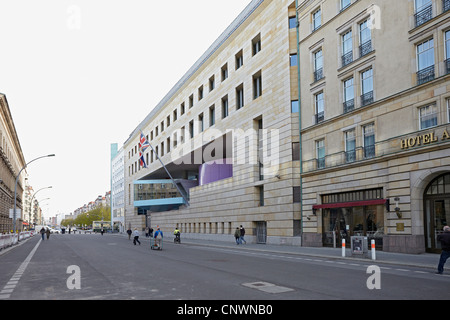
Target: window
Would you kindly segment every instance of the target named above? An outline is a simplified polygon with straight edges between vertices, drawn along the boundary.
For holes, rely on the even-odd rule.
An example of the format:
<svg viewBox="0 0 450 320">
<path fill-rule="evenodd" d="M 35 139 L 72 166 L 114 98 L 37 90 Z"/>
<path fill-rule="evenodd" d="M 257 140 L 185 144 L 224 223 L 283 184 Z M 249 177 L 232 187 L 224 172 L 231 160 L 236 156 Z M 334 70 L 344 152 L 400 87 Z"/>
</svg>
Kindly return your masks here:
<svg viewBox="0 0 450 320">
<path fill-rule="evenodd" d="M 215 105 L 214 105 L 209 108 L 209 125 L 210 127 L 215 125 Z"/>
<path fill-rule="evenodd" d="M 253 98 L 256 99 L 262 95 L 262 75 L 260 70 L 259 72 L 254 75 L 253 78 Z"/>
<path fill-rule="evenodd" d="M 257 53 L 261 51 L 261 36 L 259 33 L 252 41 L 252 54 L 253 56 L 257 54 Z"/>
<path fill-rule="evenodd" d="M 296 203 L 301 203 L 301 188 L 299 187 L 293 187 L 293 202 Z"/>
<path fill-rule="evenodd" d="M 240 85 L 240 86 L 236 88 L 236 109 L 238 110 L 244 107 L 244 91 L 243 84 Z"/>
<path fill-rule="evenodd" d="M 351 112 L 354 108 L 354 80 L 355 79 L 351 78 L 349 79 L 344 81 L 344 113 Z"/>
<path fill-rule="evenodd" d="M 194 95 L 191 95 L 189 98 L 189 108 L 192 108 L 194 105 Z"/>
<path fill-rule="evenodd" d="M 434 39 L 430 39 L 426 41 L 417 45 L 417 66 L 418 70 L 417 75 L 417 80 L 419 85 L 427 82 L 433 80 L 435 76 L 434 71 Z"/>
<path fill-rule="evenodd" d="M 264 186 L 259 186 L 257 187 L 256 188 L 258 193 L 259 199 L 259 206 L 264 206 Z"/>
<path fill-rule="evenodd" d="M 415 0 L 415 6 L 416 10 L 415 17 L 415 23 L 416 27 L 417 27 L 432 19 L 432 1 L 430 0 Z"/>
<path fill-rule="evenodd" d="M 375 157 L 375 132 L 374 123 L 363 126 L 363 127 L 364 157 L 366 159 Z"/>
<path fill-rule="evenodd" d="M 202 112 L 198 117 L 199 125 L 199 132 L 203 132 L 204 130 L 204 117 Z"/>
<path fill-rule="evenodd" d="M 209 83 L 209 90 L 210 92 L 214 90 L 215 88 L 215 77 L 214 74 L 211 78 L 210 76 Z"/>
<path fill-rule="evenodd" d="M 222 119 L 228 117 L 229 113 L 228 99 L 228 95 L 222 98 Z"/>
<path fill-rule="evenodd" d="M 295 142 L 293 143 L 292 144 L 292 161 L 299 161 L 300 159 L 300 144 L 299 142 Z"/>
<path fill-rule="evenodd" d="M 290 57 L 290 65 L 291 67 L 296 66 L 298 65 L 298 61 L 297 56 L 298 58 L 297 54 L 291 54 Z"/>
<path fill-rule="evenodd" d="M 322 48 L 314 53 L 314 81 L 317 81 L 323 78 L 324 77 L 323 72 L 323 55 Z"/>
<path fill-rule="evenodd" d="M 345 159 L 347 163 L 353 162 L 356 161 L 356 138 L 355 129 L 353 129 L 346 132 L 345 133 Z"/>
<path fill-rule="evenodd" d="M 446 58 L 445 62 L 445 66 L 446 74 L 449 74 L 450 72 L 450 30 L 445 32 L 445 47 L 446 53 L 445 58 Z M 449 2 L 450 4 L 450 1 Z"/>
<path fill-rule="evenodd" d="M 359 25 L 360 33 L 360 48 L 359 46 L 360 53 L 360 57 L 362 57 L 366 55 L 372 51 L 371 30 L 369 27 L 369 22 L 370 21 L 366 20 L 364 22 Z"/>
<path fill-rule="evenodd" d="M 165 128 L 164 121 L 162 121 L 161 124 L 161 133 L 164 132 Z"/>
<path fill-rule="evenodd" d="M 180 107 L 180 115 L 184 115 L 185 113 L 185 103 L 183 102 Z"/>
<path fill-rule="evenodd" d="M 243 52 L 242 50 L 236 54 L 235 57 L 235 61 L 236 67 L 235 69 L 237 70 L 243 66 Z"/>
<path fill-rule="evenodd" d="M 447 99 L 447 118 L 449 124 L 450 122 L 450 99 Z"/>
<path fill-rule="evenodd" d="M 312 31 L 314 31 L 318 29 L 321 25 L 321 10 L 319 7 L 319 9 L 315 11 L 312 15 Z"/>
<path fill-rule="evenodd" d="M 315 113 L 316 124 L 321 122 L 324 121 L 324 95 L 322 91 L 321 93 L 319 93 L 314 96 L 315 104 Z"/>
<path fill-rule="evenodd" d="M 178 116 L 178 112 L 176 108 L 173 112 L 173 122 L 177 121 Z"/>
<path fill-rule="evenodd" d="M 435 105 L 430 105 L 423 107 L 419 108 L 419 112 L 420 130 L 422 130 L 436 126 L 437 126 L 437 106 Z"/>
<path fill-rule="evenodd" d="M 350 30 L 341 36 L 342 40 L 342 49 L 343 47 L 342 56 L 342 66 L 346 66 L 347 65 L 353 61 L 353 57 L 352 38 L 352 31 Z"/>
<path fill-rule="evenodd" d="M 291 101 L 291 112 L 294 113 L 298 113 L 299 111 L 299 102 L 298 100 L 295 100 Z"/>
<path fill-rule="evenodd" d="M 341 0 L 341 11 L 345 9 L 351 5 L 351 0 Z"/>
<path fill-rule="evenodd" d="M 226 63 L 221 69 L 221 80 L 223 81 L 227 79 L 228 77 L 228 66 Z"/>
<path fill-rule="evenodd" d="M 361 87 L 362 91 L 361 100 L 361 106 L 365 106 L 373 102 L 374 101 L 373 88 L 373 69 L 369 69 L 361 73 Z"/>
<path fill-rule="evenodd" d="M 171 150 L 171 140 L 169 136 L 167 139 L 167 152 L 168 154 Z"/>
<path fill-rule="evenodd" d="M 296 16 L 292 17 L 289 17 L 289 29 L 295 29 L 297 26 L 297 20 Z"/>
<path fill-rule="evenodd" d="M 203 95 L 203 85 L 199 87 L 198 92 L 198 99 L 199 101 L 202 100 L 204 96 Z"/>
<path fill-rule="evenodd" d="M 171 115 L 167 116 L 166 120 L 167 122 L 167 129 L 171 124 L 171 120 L 170 116 Z"/>
<path fill-rule="evenodd" d="M 194 123 L 192 119 L 189 123 L 189 130 L 190 138 L 192 139 L 194 136 Z"/>
<path fill-rule="evenodd" d="M 155 137 L 157 137 L 159 133 L 158 128 L 157 126 L 155 129 Z"/>
<path fill-rule="evenodd" d="M 161 144 L 161 157 L 164 156 L 165 152 L 164 143 L 163 141 Z"/>
<path fill-rule="evenodd" d="M 317 165 L 317 169 L 320 169 L 325 168 L 325 140 L 323 139 L 316 141 L 316 153 Z"/>
</svg>

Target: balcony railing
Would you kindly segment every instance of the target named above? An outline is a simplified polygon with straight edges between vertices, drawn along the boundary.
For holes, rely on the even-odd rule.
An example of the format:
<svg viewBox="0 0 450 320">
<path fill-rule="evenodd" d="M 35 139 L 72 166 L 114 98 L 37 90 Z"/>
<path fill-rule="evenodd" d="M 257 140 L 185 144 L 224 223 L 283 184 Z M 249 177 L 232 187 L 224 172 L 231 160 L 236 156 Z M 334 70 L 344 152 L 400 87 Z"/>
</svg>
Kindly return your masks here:
<svg viewBox="0 0 450 320">
<path fill-rule="evenodd" d="M 344 114 L 350 112 L 354 110 L 355 102 L 354 104 L 354 99 L 350 99 L 352 100 L 345 101 L 343 104 Z"/>
<path fill-rule="evenodd" d="M 323 111 L 318 113 L 315 116 L 316 124 L 317 124 L 324 121 L 324 113 Z"/>
<path fill-rule="evenodd" d="M 423 9 L 415 14 L 415 23 L 416 27 L 418 27 L 423 24 L 432 19 L 432 5 L 429 5 L 429 6 Z"/>
<path fill-rule="evenodd" d="M 432 66 L 425 68 L 417 72 L 417 79 L 418 85 L 434 80 L 435 76 L 435 67 L 433 64 Z"/>
<path fill-rule="evenodd" d="M 373 103 L 374 99 L 373 91 L 371 91 L 366 93 L 362 95 L 361 96 L 361 106 L 365 106 L 370 104 Z"/>
<path fill-rule="evenodd" d="M 359 48 L 360 52 L 360 57 L 362 57 L 366 55 L 372 51 L 372 42 L 373 41 L 369 40 L 362 44 L 361 44 Z"/>
<path fill-rule="evenodd" d="M 443 0 L 443 12 L 446 12 L 450 10 L 450 0 Z"/>
<path fill-rule="evenodd" d="M 353 63 L 353 52 L 351 51 L 347 53 L 345 53 L 342 57 L 342 67 L 343 67 L 351 63 L 352 61 Z"/>
<path fill-rule="evenodd" d="M 314 73 L 314 82 L 318 81 L 324 77 L 323 74 L 323 68 L 321 68 L 317 70 Z"/>
<path fill-rule="evenodd" d="M 353 166 L 359 163 L 364 164 L 364 162 L 374 160 L 386 156 L 390 156 L 395 157 L 397 153 L 405 152 L 409 150 L 413 153 L 416 148 L 422 148 L 424 145 L 416 145 L 416 138 L 412 139 L 411 138 L 416 136 L 416 133 L 422 135 L 430 135 L 433 133 L 435 137 L 441 137 L 447 134 L 448 128 L 447 129 L 448 124 L 434 127 L 424 131 L 412 132 L 382 141 L 378 141 L 373 144 L 357 147 L 353 150 L 347 152 L 343 151 L 328 154 L 321 158 L 316 158 L 316 155 L 310 155 L 315 158 L 308 158 L 308 152 L 304 152 L 303 169 L 303 173 L 309 173 L 318 170 L 328 169 L 346 165 Z M 440 140 L 433 143 L 450 145 L 450 140 Z M 414 145 L 409 145 L 411 140 Z"/>
</svg>

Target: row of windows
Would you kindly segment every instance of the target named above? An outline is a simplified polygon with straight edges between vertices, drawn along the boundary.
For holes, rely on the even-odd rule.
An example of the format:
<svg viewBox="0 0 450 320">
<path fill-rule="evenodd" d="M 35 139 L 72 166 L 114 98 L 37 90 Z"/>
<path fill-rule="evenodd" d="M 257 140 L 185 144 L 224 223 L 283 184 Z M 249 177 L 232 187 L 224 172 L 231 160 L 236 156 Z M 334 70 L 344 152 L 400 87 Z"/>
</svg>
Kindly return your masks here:
<svg viewBox="0 0 450 320">
<path fill-rule="evenodd" d="M 173 123 L 178 120 L 178 115 L 183 116 L 186 112 L 186 106 L 185 102 L 182 102 L 179 108 L 174 109 L 171 116 L 170 113 L 165 119 L 150 132 L 150 136 L 147 136 L 147 140 L 152 141 L 161 133 Z M 252 76 L 253 88 L 252 97 L 255 99 L 262 95 L 262 73 L 260 71 Z M 235 88 L 236 100 L 236 110 L 243 108 L 245 103 L 244 96 L 244 85 L 243 83 Z M 253 38 L 251 44 L 252 52 L 252 56 L 254 56 L 262 50 L 261 43 L 261 35 L 259 34 Z M 228 94 L 221 99 L 222 120 L 229 115 L 229 107 Z M 235 69 L 236 71 L 244 65 L 244 53 L 242 48 L 235 56 Z M 228 63 L 227 63 L 221 67 L 221 82 L 225 81 L 229 76 L 228 67 Z M 209 109 L 210 121 L 209 125 L 213 126 L 216 120 L 215 111 L 215 105 L 212 105 Z M 216 87 L 216 83 L 215 74 L 208 79 L 209 88 L 209 92 L 213 91 Z M 198 101 L 203 100 L 205 90 L 202 84 L 197 91 L 197 97 Z M 195 104 L 194 94 L 191 94 L 188 99 L 188 105 L 189 109 L 193 108 Z M 198 116 L 200 133 L 204 130 L 203 113 Z M 138 153 L 138 147 L 136 146 L 129 151 L 128 156 L 129 159 Z M 192 138 L 194 134 L 194 130 L 193 119 L 190 123 L 189 128 L 190 137 Z M 168 151 L 166 152 L 170 152 L 170 144 L 167 145 Z"/>
<path fill-rule="evenodd" d="M 376 157 L 376 150 L 375 146 L 376 142 L 375 133 L 375 127 L 374 123 L 372 123 L 361 126 L 362 144 L 358 149 L 357 142 L 357 128 L 353 128 L 342 133 L 345 146 L 345 149 L 343 162 L 348 163 L 354 162 L 358 160 L 357 154 L 357 150 L 361 148 L 363 159 L 370 159 Z M 439 111 L 436 104 L 431 104 L 417 109 L 419 125 L 418 125 L 420 130 L 428 129 L 439 125 Z M 325 138 L 320 139 L 315 141 L 316 169 L 322 169 L 326 167 L 326 151 Z M 446 109 L 446 117 L 445 121 L 450 124 L 450 99 L 448 99 L 445 107 Z M 292 160 L 298 159 L 297 157 Z"/>
<path fill-rule="evenodd" d="M 177 130 L 172 133 L 171 137 L 169 137 L 159 145 L 155 147 L 155 151 L 151 150 L 149 160 L 149 152 L 145 156 L 146 163 L 153 163 L 156 159 L 155 153 L 162 157 L 167 153 L 171 152 L 172 147 L 175 148 L 178 146 L 178 142 L 183 145 L 186 135 L 186 127 L 184 126 L 179 130 Z M 188 138 L 193 139 L 196 132 L 202 133 L 205 129 L 205 117 L 203 112 L 198 115 L 197 120 L 192 120 L 189 122 L 187 130 Z M 258 71 L 252 78 L 253 84 L 253 98 L 254 100 L 258 98 L 262 95 L 262 72 Z M 244 107 L 244 85 L 242 84 L 235 89 L 236 97 L 236 111 Z M 229 116 L 229 107 L 228 94 L 221 99 L 222 120 Z M 216 108 L 213 104 L 209 109 L 209 127 L 215 126 L 216 121 Z M 129 175 L 136 173 L 141 167 L 138 161 L 137 161 L 129 167 Z M 138 153 L 138 148 L 136 145 L 129 153 L 129 157 L 132 157 Z"/>
<path fill-rule="evenodd" d="M 371 67 L 359 73 L 357 81 L 354 75 L 343 80 L 341 86 L 343 101 L 342 113 L 346 113 L 352 111 L 358 106 L 362 107 L 370 104 L 375 101 L 374 88 L 374 75 L 373 68 Z M 435 79 L 435 55 L 434 50 L 435 44 L 432 38 L 417 44 L 416 49 L 417 54 L 416 58 L 417 62 L 417 84 L 420 85 Z M 315 116 L 314 123 L 317 124 L 325 120 L 325 107 L 324 90 L 314 94 L 313 99 Z M 324 77 L 323 70 L 323 56 L 322 49 L 314 52 L 314 80 L 318 81 Z M 450 30 L 445 30 L 444 35 L 445 51 L 444 74 L 450 74 Z M 298 102 L 294 101 L 292 105 L 292 112 L 298 112 Z M 357 84 L 359 87 L 359 101 L 356 101 L 357 93 L 358 89 Z M 361 25 L 366 24 L 364 21 Z"/>
</svg>

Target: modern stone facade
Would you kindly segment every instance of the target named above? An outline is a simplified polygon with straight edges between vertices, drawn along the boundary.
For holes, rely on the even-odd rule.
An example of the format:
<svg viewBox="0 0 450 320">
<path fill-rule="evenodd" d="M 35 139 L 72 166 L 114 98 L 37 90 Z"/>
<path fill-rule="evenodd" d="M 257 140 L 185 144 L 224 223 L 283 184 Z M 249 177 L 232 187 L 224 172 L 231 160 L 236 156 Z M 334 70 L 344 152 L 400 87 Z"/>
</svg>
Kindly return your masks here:
<svg viewBox="0 0 450 320">
<path fill-rule="evenodd" d="M 159 226 L 166 231 L 172 231 L 177 225 L 185 237 L 233 240 L 234 229 L 241 225 L 245 226 L 249 241 L 284 243 L 299 243 L 300 205 L 294 202 L 294 191 L 299 185 L 299 163 L 295 143 L 299 143 L 298 113 L 291 113 L 292 101 L 298 100 L 298 84 L 295 54 L 297 49 L 295 25 L 288 19 L 296 16 L 294 1 L 279 0 L 275 1 L 252 1 L 244 11 L 199 60 L 146 119 L 140 124 L 125 143 L 126 219 L 127 227 L 143 228 L 146 224 L 144 216 L 138 216 L 138 209 L 134 207 L 134 183 L 140 180 L 169 179 L 151 148 L 143 155 L 150 167 L 146 170 L 139 165 L 139 139 L 142 131 L 175 179 L 199 180 L 199 166 L 212 160 L 232 159 L 233 169 L 231 177 L 189 189 L 189 206 L 183 206 L 176 210 L 161 212 L 148 212 L 151 227 Z"/>
</svg>

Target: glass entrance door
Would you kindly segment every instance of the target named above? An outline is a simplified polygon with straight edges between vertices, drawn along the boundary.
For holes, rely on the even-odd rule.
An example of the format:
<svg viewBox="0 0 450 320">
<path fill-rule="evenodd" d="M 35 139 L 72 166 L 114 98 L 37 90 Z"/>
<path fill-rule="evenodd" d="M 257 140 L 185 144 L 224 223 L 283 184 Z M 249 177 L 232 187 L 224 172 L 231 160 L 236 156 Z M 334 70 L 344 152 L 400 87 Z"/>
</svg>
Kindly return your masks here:
<svg viewBox="0 0 450 320">
<path fill-rule="evenodd" d="M 426 252 L 441 253 L 441 245 L 439 241 L 437 241 L 437 236 L 443 232 L 443 227 L 450 223 L 450 174 L 445 174 L 433 180 L 426 190 L 424 197 L 424 216 L 426 248 Z"/>
</svg>

